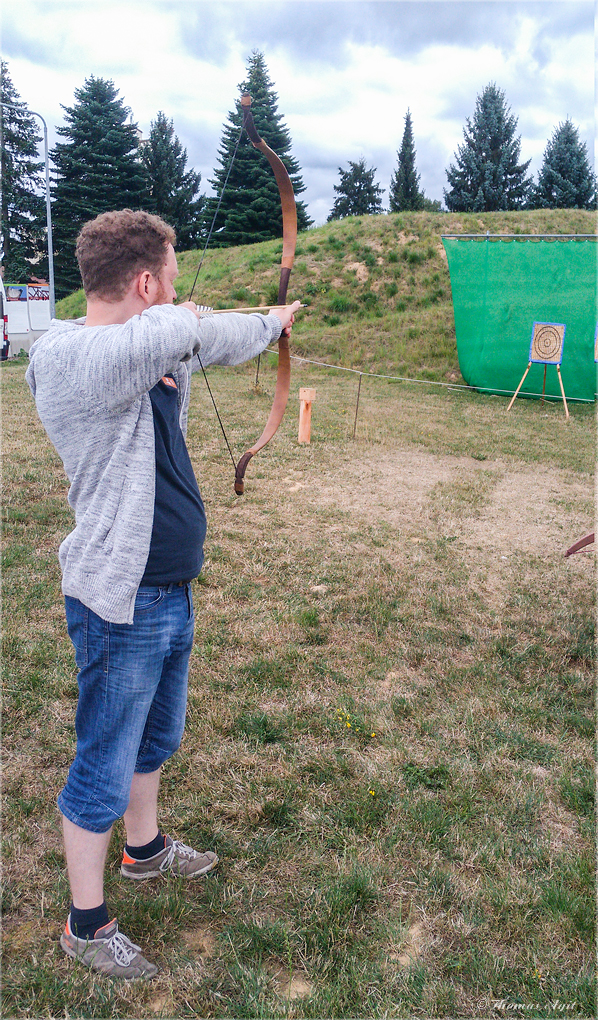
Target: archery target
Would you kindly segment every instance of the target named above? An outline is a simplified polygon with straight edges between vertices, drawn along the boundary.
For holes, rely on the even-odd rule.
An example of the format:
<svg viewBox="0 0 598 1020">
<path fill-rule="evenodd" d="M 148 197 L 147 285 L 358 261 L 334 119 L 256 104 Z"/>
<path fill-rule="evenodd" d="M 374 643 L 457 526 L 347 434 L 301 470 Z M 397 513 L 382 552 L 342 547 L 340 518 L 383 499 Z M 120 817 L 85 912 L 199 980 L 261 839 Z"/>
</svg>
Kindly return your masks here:
<svg viewBox="0 0 598 1020">
<path fill-rule="evenodd" d="M 529 360 L 533 362 L 548 364 L 561 364 L 563 355 L 563 349 L 565 330 L 565 325 L 556 323 L 542 323 L 534 322 L 532 332 Z"/>
<path fill-rule="evenodd" d="M 598 362 L 598 327 L 597 325 L 595 336 L 595 362 Z"/>
</svg>

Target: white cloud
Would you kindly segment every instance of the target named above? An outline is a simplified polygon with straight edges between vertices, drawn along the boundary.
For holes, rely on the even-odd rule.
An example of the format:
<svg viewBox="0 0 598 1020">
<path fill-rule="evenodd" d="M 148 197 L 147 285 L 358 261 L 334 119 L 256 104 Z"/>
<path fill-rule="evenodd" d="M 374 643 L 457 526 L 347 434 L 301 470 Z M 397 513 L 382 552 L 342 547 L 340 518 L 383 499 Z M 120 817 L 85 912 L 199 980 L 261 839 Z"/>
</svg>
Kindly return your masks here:
<svg viewBox="0 0 598 1020">
<path fill-rule="evenodd" d="M 592 4 L 465 3 L 336 3 L 205 3 L 200 0 L 119 0 L 45 0 L 20 0 L 18 20 L 4 24 L 4 51 L 15 86 L 25 101 L 49 120 L 51 145 L 56 140 L 55 126 L 64 122 L 60 104 L 71 106 L 75 89 L 91 74 L 112 79 L 145 134 L 159 109 L 172 118 L 192 164 L 201 170 L 205 188 L 215 166 L 222 128 L 238 96 L 237 85 L 244 79 L 247 57 L 253 48 L 262 49 L 307 187 L 303 197 L 317 222 L 324 221 L 333 201 L 338 166 L 361 157 L 378 168 L 378 179 L 386 190 L 395 165 L 407 108 L 411 109 L 422 185 L 430 197 L 440 198 L 446 182 L 444 171 L 461 141 L 465 118 L 473 113 L 476 96 L 490 80 L 499 84 L 519 121 L 523 159 L 531 158 L 537 171 L 547 141 L 558 122 L 570 116 L 591 148 L 593 136 L 593 36 L 585 17 Z"/>
</svg>

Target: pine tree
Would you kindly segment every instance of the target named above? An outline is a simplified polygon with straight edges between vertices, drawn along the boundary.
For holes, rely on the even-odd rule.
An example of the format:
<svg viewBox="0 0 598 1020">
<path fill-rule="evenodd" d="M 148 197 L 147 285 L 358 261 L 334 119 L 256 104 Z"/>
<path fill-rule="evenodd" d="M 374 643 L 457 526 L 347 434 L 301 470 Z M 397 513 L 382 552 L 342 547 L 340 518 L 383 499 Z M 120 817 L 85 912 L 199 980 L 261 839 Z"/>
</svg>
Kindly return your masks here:
<svg viewBox="0 0 598 1020">
<path fill-rule="evenodd" d="M 383 191 L 374 181 L 374 176 L 377 172 L 376 168 L 367 169 L 363 156 L 357 163 L 349 161 L 349 169 L 345 170 L 339 167 L 340 185 L 334 185 L 334 190 L 337 194 L 328 221 L 359 215 L 378 214 L 383 212 L 381 198 Z"/>
<path fill-rule="evenodd" d="M 416 171 L 416 156 L 411 115 L 408 109 L 405 119 L 405 126 L 401 146 L 398 155 L 398 164 L 397 169 L 391 178 L 389 194 L 389 212 L 398 212 L 406 210 L 413 211 L 424 209 L 424 193 L 419 190 L 420 175 Z"/>
<path fill-rule="evenodd" d="M 2 258 L 5 280 L 13 282 L 25 281 L 30 278 L 34 264 L 35 276 L 42 277 L 48 273 L 45 202 L 40 192 L 44 189 L 43 165 L 38 156 L 38 145 L 42 138 L 35 120 L 12 83 L 6 63 L 2 60 L 0 78 L 0 99 L 11 106 L 0 106 L 1 170 L 1 230 Z"/>
<path fill-rule="evenodd" d="M 140 148 L 142 162 L 146 170 L 148 179 L 148 197 L 146 208 L 162 217 L 175 229 L 179 249 L 188 249 L 200 243 L 202 228 L 202 211 L 205 200 L 204 196 L 197 197 L 201 180 L 201 174 L 193 170 L 186 171 L 187 153 L 174 131 L 173 121 L 168 119 L 163 112 L 159 112 L 156 121 L 152 123 L 149 138 Z"/>
<path fill-rule="evenodd" d="M 491 82 L 477 98 L 472 122 L 468 117 L 464 131 L 464 145 L 460 146 L 455 157 L 456 165 L 451 165 L 446 172 L 450 190 L 444 192 L 446 204 L 449 211 L 485 211 L 517 209 L 524 205 L 532 180 L 525 175 L 531 161 L 520 164 L 520 138 L 515 137 L 517 118 L 511 114 L 503 92 Z"/>
<path fill-rule="evenodd" d="M 249 244 L 282 236 L 282 216 L 279 190 L 268 162 L 252 145 L 245 132 L 239 136 L 243 119 L 240 98 L 225 127 L 218 154 L 219 164 L 210 183 L 217 195 L 206 202 L 205 222 L 210 225 L 220 196 L 222 201 L 215 225 L 215 231 L 212 243 L 216 246 Z M 241 95 L 246 92 L 252 96 L 252 112 L 257 132 L 284 163 L 292 182 L 295 196 L 305 191 L 297 161 L 290 155 L 291 141 L 290 135 L 277 111 L 277 96 L 273 90 L 273 84 L 269 78 L 263 54 L 254 50 L 248 62 L 246 80 L 238 87 Z M 306 230 L 312 222 L 302 201 L 296 201 L 298 230 Z M 230 175 L 224 188 L 230 167 Z"/>
<path fill-rule="evenodd" d="M 578 130 L 568 117 L 565 122 L 558 125 L 546 147 L 537 184 L 533 191 L 530 205 L 535 208 L 574 208 L 591 209 L 596 207 L 596 179 L 590 166 L 586 144 L 580 141 Z"/>
<path fill-rule="evenodd" d="M 138 159 L 138 143 L 135 125 L 126 123 L 129 112 L 112 81 L 91 76 L 80 89 L 75 90 L 75 104 L 69 108 L 64 106 L 66 125 L 57 129 L 57 133 L 68 141 L 56 145 L 52 154 L 55 182 L 53 186 L 53 219 L 56 250 L 56 296 L 63 296 L 82 286 L 74 254 L 76 238 L 83 223 L 104 211 L 145 207 L 147 184 L 144 170 Z"/>
<path fill-rule="evenodd" d="M 422 210 L 432 212 L 443 212 L 441 200 L 433 200 L 427 197 L 423 191 L 422 196 Z"/>
</svg>

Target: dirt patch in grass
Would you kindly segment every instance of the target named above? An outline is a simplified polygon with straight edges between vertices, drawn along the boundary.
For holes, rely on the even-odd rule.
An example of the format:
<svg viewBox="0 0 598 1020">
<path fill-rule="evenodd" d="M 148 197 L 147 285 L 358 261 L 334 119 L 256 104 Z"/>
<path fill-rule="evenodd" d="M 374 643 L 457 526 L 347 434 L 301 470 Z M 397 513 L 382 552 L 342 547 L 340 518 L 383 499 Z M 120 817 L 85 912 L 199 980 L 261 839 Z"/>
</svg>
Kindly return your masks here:
<svg viewBox="0 0 598 1020">
<path fill-rule="evenodd" d="M 214 935 L 208 930 L 201 927 L 182 931 L 181 936 L 186 946 L 196 955 L 203 960 L 208 960 L 217 955 L 217 944 Z"/>
<path fill-rule="evenodd" d="M 533 550 L 539 555 L 564 554 L 568 542 L 588 525 L 587 511 L 579 513 L 575 505 L 578 501 L 589 501 L 592 496 L 591 481 L 573 479 L 566 473 L 533 466 L 509 465 L 499 461 L 478 463 L 474 458 L 441 456 L 409 450 L 379 451 L 369 449 L 366 460 L 357 459 L 343 466 L 308 490 L 315 501 L 365 516 L 376 522 L 384 521 L 417 539 L 418 524 L 430 526 L 431 515 L 427 503 L 433 488 L 440 486 L 439 510 L 445 531 L 459 522 L 460 539 L 472 548 L 481 547 L 498 555 Z M 457 508 L 449 490 L 445 508 L 442 502 L 442 487 L 455 486 L 456 480 L 461 482 L 463 507 Z M 491 480 L 484 508 L 477 507 L 475 489 L 480 476 Z M 566 500 L 572 504 L 566 523 L 554 512 L 556 504 Z M 296 482 L 290 491 L 299 492 Z M 467 505 L 469 485 L 471 504 Z"/>
<path fill-rule="evenodd" d="M 148 1002 L 147 1007 L 152 1013 L 158 1014 L 163 1012 L 172 1002 L 172 998 L 171 993 L 161 993 L 154 997 Z"/>
<path fill-rule="evenodd" d="M 357 262 L 347 263 L 346 269 L 350 272 L 354 272 L 358 281 L 363 282 L 367 281 L 369 277 L 369 273 L 364 263 Z"/>
<path fill-rule="evenodd" d="M 580 844 L 578 823 L 575 815 L 549 799 L 541 816 L 541 824 L 550 837 L 550 844 L 552 853 L 560 853 L 565 848 L 571 850 Z"/>
<path fill-rule="evenodd" d="M 404 944 L 399 952 L 390 952 L 389 959 L 393 964 L 397 964 L 403 968 L 407 968 L 414 964 L 424 953 L 427 943 L 425 933 L 424 924 L 420 921 L 414 921 L 409 927 Z"/>
<path fill-rule="evenodd" d="M 592 480 L 543 466 L 512 464 L 499 460 L 479 462 L 471 457 L 441 456 L 409 449 L 389 451 L 369 448 L 365 457 L 342 462 L 308 485 L 296 481 L 288 491 L 296 498 L 350 514 L 356 531 L 364 520 L 375 526 L 389 525 L 385 555 L 392 564 L 404 559 L 407 554 L 423 559 L 431 542 L 457 542 L 469 564 L 471 583 L 478 586 L 490 604 L 499 605 L 520 556 L 534 555 L 547 560 L 561 561 L 568 546 L 592 527 Z M 592 546 L 570 561 L 572 571 L 589 577 L 594 568 L 595 553 Z"/>
<path fill-rule="evenodd" d="M 418 690 L 428 683 L 428 679 L 404 665 L 401 669 L 390 670 L 382 679 L 377 680 L 376 685 L 376 692 L 379 698 L 390 698 L 394 695 L 400 695 L 407 699 L 414 697 Z"/>
<path fill-rule="evenodd" d="M 278 995 L 289 1000 L 296 1000 L 305 998 L 312 994 L 313 986 L 304 975 L 296 972 L 289 972 L 288 968 L 283 967 L 276 963 L 272 963 L 265 968 L 271 976 L 272 983 Z"/>
</svg>

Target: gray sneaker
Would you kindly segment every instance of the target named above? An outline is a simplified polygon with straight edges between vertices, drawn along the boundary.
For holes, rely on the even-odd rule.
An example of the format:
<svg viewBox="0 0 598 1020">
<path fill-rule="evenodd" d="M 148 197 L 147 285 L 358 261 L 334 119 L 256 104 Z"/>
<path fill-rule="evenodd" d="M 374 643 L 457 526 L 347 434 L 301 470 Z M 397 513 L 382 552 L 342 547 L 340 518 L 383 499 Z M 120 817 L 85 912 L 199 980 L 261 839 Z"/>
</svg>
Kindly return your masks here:
<svg viewBox="0 0 598 1020">
<path fill-rule="evenodd" d="M 142 880 L 160 876 L 169 873 L 188 878 L 192 878 L 202 876 L 214 868 L 218 862 L 217 854 L 209 851 L 198 852 L 181 842 L 173 839 L 169 836 L 165 836 L 165 846 L 163 850 L 147 860 L 135 860 L 124 851 L 121 867 L 121 874 L 131 879 Z"/>
<path fill-rule="evenodd" d="M 158 968 L 141 955 L 140 947 L 134 944 L 119 931 L 117 921 L 113 921 L 96 931 L 94 940 L 77 938 L 71 931 L 69 914 L 66 924 L 65 930 L 60 939 L 60 943 L 66 954 L 78 960 L 92 969 L 108 976 L 127 979 L 150 978 L 158 973 Z"/>
</svg>

